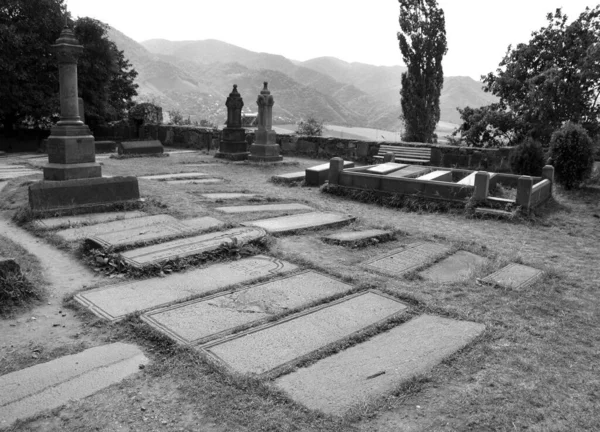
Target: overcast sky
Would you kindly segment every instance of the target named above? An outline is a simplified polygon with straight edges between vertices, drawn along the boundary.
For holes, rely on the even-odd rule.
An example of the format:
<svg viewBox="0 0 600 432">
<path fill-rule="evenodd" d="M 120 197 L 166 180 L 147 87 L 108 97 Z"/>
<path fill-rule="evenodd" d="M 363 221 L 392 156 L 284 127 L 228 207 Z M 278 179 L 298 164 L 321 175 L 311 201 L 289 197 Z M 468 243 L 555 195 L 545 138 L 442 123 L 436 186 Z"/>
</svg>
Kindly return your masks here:
<svg viewBox="0 0 600 432">
<path fill-rule="evenodd" d="M 349 62 L 359 62 L 377 65 L 394 65 L 403 64 L 397 41 L 399 5 L 397 0 L 174 0 L 157 2 L 150 0 L 65 0 L 74 17 L 92 17 L 107 23 L 137 41 L 159 38 L 171 40 L 193 40 L 218 39 L 253 51 L 280 54 L 288 58 L 302 61 L 321 56 L 333 56 Z M 445 12 L 447 37 L 449 50 L 443 62 L 444 74 L 448 76 L 465 75 L 478 80 L 481 75 L 495 70 L 509 45 L 529 41 L 531 32 L 546 25 L 546 14 L 561 6 L 572 21 L 588 6 L 592 8 L 598 0 L 437 0 Z"/>
</svg>

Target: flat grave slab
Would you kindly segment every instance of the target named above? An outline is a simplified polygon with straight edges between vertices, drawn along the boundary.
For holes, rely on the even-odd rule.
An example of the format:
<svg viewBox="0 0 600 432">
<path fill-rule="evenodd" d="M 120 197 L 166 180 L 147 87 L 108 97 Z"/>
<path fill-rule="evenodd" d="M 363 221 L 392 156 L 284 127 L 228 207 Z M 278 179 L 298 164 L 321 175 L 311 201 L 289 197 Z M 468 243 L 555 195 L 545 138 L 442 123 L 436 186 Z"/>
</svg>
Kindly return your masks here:
<svg viewBox="0 0 600 432">
<path fill-rule="evenodd" d="M 33 224 L 37 229 L 46 230 L 68 227 L 78 225 L 90 225 L 118 220 L 123 220 L 147 216 L 146 213 L 139 211 L 122 211 L 120 212 L 110 212 L 86 214 L 80 215 L 57 217 L 42 219 L 38 219 L 34 220 Z"/>
<path fill-rule="evenodd" d="M 89 242 L 102 248 L 121 248 L 141 243 L 159 241 L 186 234 L 205 230 L 223 225 L 223 221 L 210 217 L 201 217 L 182 221 L 174 220 L 168 223 L 155 224 L 141 227 L 133 227 L 128 229 L 107 233 L 103 233 L 85 238 Z"/>
<path fill-rule="evenodd" d="M 456 183 L 459 184 L 469 186 L 474 186 L 475 184 L 475 177 L 477 172 L 473 172 L 461 180 Z M 490 175 L 490 179 L 497 175 L 495 174 L 497 173 L 489 173 Z"/>
<path fill-rule="evenodd" d="M 403 248 L 391 252 L 364 262 L 361 266 L 388 276 L 398 276 L 422 266 L 448 252 L 449 247 L 443 245 L 427 242 L 418 242 L 407 245 Z"/>
<path fill-rule="evenodd" d="M 305 169 L 305 181 L 307 185 L 319 186 L 325 183 L 328 178 L 330 166 L 330 162 L 312 167 Z M 350 161 L 344 161 L 343 165 L 344 169 L 354 167 L 354 162 Z"/>
<path fill-rule="evenodd" d="M 416 180 L 423 180 L 438 181 L 451 182 L 452 180 L 452 172 L 450 171 L 437 170 L 426 174 L 416 178 L 418 179 Z"/>
<path fill-rule="evenodd" d="M 305 213 L 297 215 L 285 216 L 241 223 L 245 226 L 256 226 L 264 229 L 270 233 L 283 233 L 306 229 L 321 228 L 349 223 L 356 219 L 352 216 L 329 212 L 314 212 L 310 213 Z"/>
<path fill-rule="evenodd" d="M 313 208 L 303 204 L 295 203 L 290 203 L 286 204 L 261 204 L 257 205 L 237 206 L 219 207 L 214 209 L 224 213 L 233 214 L 237 213 L 260 212 L 290 211 L 307 210 L 314 210 Z"/>
<path fill-rule="evenodd" d="M 511 263 L 498 271 L 478 281 L 492 285 L 498 285 L 504 288 L 513 289 L 520 289 L 528 287 L 536 281 L 543 275 L 543 271 L 527 266 L 515 263 Z"/>
<path fill-rule="evenodd" d="M 137 346 L 118 342 L 108 345 L 91 348 L 77 354 L 66 356 L 1 376 L 0 381 L 0 428 L 5 428 L 17 420 L 29 417 L 44 411 L 56 408 L 73 400 L 82 399 L 124 379 L 140 370 L 140 365 L 148 364 L 148 359 Z"/>
<path fill-rule="evenodd" d="M 367 173 L 378 174 L 388 174 L 395 171 L 408 167 L 408 164 L 400 164 L 392 162 L 380 164 L 374 167 L 370 168 L 366 171 Z"/>
<path fill-rule="evenodd" d="M 275 381 L 276 386 L 290 395 L 293 400 L 304 405 L 310 409 L 320 410 L 328 414 L 341 415 L 356 406 L 394 391 L 402 383 L 433 368 L 445 358 L 464 347 L 485 330 L 485 326 L 474 322 L 459 321 L 428 315 L 423 315 L 408 322 L 332 356 L 321 360 L 306 368 L 300 369 Z"/>
<path fill-rule="evenodd" d="M 170 180 L 165 182 L 168 184 L 176 185 L 189 184 L 217 184 L 222 183 L 225 181 L 223 179 L 213 178 L 206 178 L 204 179 L 200 179 L 178 180 Z"/>
<path fill-rule="evenodd" d="M 323 237 L 323 241 L 330 243 L 350 246 L 360 242 L 371 240 L 385 241 L 391 239 L 394 234 L 390 231 L 371 229 L 373 230 L 339 232 Z"/>
<path fill-rule="evenodd" d="M 258 197 L 260 196 L 256 194 L 244 193 L 207 193 L 205 194 L 201 194 L 202 197 L 211 200 L 216 200 L 214 201 L 222 200 L 245 199 L 249 199 Z"/>
<path fill-rule="evenodd" d="M 485 263 L 486 259 L 466 251 L 459 251 L 454 254 L 435 264 L 419 274 L 427 280 L 444 283 L 458 282 L 466 279 L 471 276 L 474 270 Z"/>
<path fill-rule="evenodd" d="M 75 300 L 92 311 L 95 315 L 110 321 L 120 320 L 128 314 L 136 312 L 143 312 L 165 306 L 191 298 L 210 294 L 224 289 L 232 285 L 251 282 L 260 278 L 286 274 L 297 269 L 296 265 L 274 258 L 262 255 L 226 263 L 214 264 L 208 267 L 175 274 L 162 278 L 154 278 L 123 283 L 81 292 L 75 296 Z"/>
<path fill-rule="evenodd" d="M 244 374 L 262 374 L 271 372 L 330 344 L 350 336 L 368 327 L 378 323 L 406 309 L 406 305 L 392 298 L 373 291 L 361 293 L 315 308 L 285 318 L 281 321 L 256 328 L 204 346 L 207 353 L 231 369 Z"/>
<path fill-rule="evenodd" d="M 239 245 L 243 245 L 251 241 L 259 239 L 267 235 L 263 229 L 256 227 L 240 227 L 224 231 L 214 232 L 180 239 L 127 251 L 122 253 L 121 256 L 129 265 L 138 268 L 195 255 L 218 249 L 222 244 L 231 244 L 235 242 Z"/>
<path fill-rule="evenodd" d="M 300 172 L 296 172 L 276 175 L 272 177 L 272 181 L 283 183 L 291 183 L 303 181 L 305 178 L 305 171 L 298 171 Z"/>
<path fill-rule="evenodd" d="M 159 175 L 143 176 L 139 177 L 140 179 L 161 181 L 172 180 L 190 179 L 194 179 L 205 178 L 208 174 L 196 172 L 190 173 L 185 173 L 163 174 Z"/>
<path fill-rule="evenodd" d="M 187 344 L 201 344 L 228 334 L 238 327 L 257 324 L 284 312 L 309 305 L 314 302 L 350 291 L 353 286 L 313 271 L 307 271 L 302 273 L 269 282 L 240 289 L 230 293 L 220 294 L 159 310 L 153 311 L 142 316 L 143 320 L 177 341 Z"/>
<path fill-rule="evenodd" d="M 27 176 L 31 175 L 42 174 L 42 172 L 37 170 L 25 170 L 21 171 L 15 170 L 8 170 L 4 172 L 0 171 L 0 179 L 6 180 L 21 177 Z"/>
<path fill-rule="evenodd" d="M 153 215 L 137 218 L 127 219 L 80 227 L 67 229 L 56 232 L 56 235 L 66 241 L 74 241 L 98 235 L 104 235 L 119 231 L 136 228 L 143 228 L 158 224 L 175 224 L 179 221 L 170 215 Z"/>
<path fill-rule="evenodd" d="M 393 177 L 412 178 L 421 176 L 427 173 L 431 170 L 430 168 L 421 166 L 410 165 L 400 170 L 387 174 L 387 177 Z"/>
</svg>

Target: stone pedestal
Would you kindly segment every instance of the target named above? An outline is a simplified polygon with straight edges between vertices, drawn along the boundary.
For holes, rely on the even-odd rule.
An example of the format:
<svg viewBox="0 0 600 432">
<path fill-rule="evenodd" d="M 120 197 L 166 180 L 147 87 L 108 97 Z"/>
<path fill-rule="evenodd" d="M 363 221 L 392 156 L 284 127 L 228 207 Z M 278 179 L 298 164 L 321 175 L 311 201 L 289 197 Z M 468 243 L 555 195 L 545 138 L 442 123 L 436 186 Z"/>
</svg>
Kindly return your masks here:
<svg viewBox="0 0 600 432">
<path fill-rule="evenodd" d="M 243 101 L 237 89 L 237 85 L 234 85 L 232 91 L 226 101 L 226 105 L 228 110 L 227 127 L 222 130 L 219 150 L 215 155 L 216 158 L 220 158 L 232 160 L 246 160 L 248 157 L 247 145 L 245 137 L 245 129 L 242 128 L 241 111 L 243 107 Z"/>
<path fill-rule="evenodd" d="M 269 162 L 277 162 L 283 159 L 280 153 L 280 148 L 276 141 L 276 133 L 272 129 L 272 108 L 274 104 L 274 100 L 268 89 L 268 83 L 264 81 L 264 87 L 257 99 L 258 111 L 258 129 L 255 135 L 255 141 L 250 148 L 250 154 L 248 158 L 250 161 Z"/>
</svg>

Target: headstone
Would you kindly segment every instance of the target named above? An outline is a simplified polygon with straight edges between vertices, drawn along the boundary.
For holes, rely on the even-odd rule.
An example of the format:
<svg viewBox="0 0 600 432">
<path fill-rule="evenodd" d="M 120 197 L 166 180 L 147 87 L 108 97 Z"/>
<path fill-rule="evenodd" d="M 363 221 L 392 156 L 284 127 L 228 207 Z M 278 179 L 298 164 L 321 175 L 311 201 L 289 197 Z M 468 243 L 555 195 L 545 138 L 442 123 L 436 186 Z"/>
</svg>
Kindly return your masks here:
<svg viewBox="0 0 600 432">
<path fill-rule="evenodd" d="M 493 285 L 498 285 L 504 288 L 511 289 L 522 289 L 528 287 L 536 281 L 543 275 L 542 271 L 528 266 L 512 263 L 492 274 L 480 280 L 481 282 Z"/>
<path fill-rule="evenodd" d="M 374 174 L 380 174 L 385 175 L 404 168 L 408 167 L 408 165 L 398 163 L 391 162 L 387 163 L 384 163 L 373 167 L 366 170 L 367 173 Z"/>
<path fill-rule="evenodd" d="M 150 180 L 163 181 L 171 180 L 194 179 L 207 178 L 208 174 L 196 172 L 189 173 L 183 173 L 165 174 L 146 176 L 142 176 L 138 179 Z"/>
<path fill-rule="evenodd" d="M 473 271 L 485 264 L 486 259 L 466 251 L 459 251 L 454 254 L 437 263 L 419 274 L 427 280 L 444 283 L 458 282 L 466 279 L 473 275 Z"/>
<path fill-rule="evenodd" d="M 164 148 L 159 140 L 150 140 L 146 141 L 124 141 L 118 144 L 118 154 L 121 155 L 150 154 L 160 154 L 164 153 Z"/>
<path fill-rule="evenodd" d="M 233 89 L 226 101 L 227 111 L 227 121 L 226 126 L 221 132 L 221 139 L 218 151 L 214 157 L 232 160 L 244 160 L 248 159 L 247 143 L 245 137 L 245 130 L 242 126 L 241 111 L 244 105 L 242 98 L 237 89 L 237 85 L 233 84 Z"/>
<path fill-rule="evenodd" d="M 6 257 L 0 256 L 0 276 L 5 276 L 10 273 L 16 273 L 20 272 L 20 267 L 16 261 L 14 259 Z"/>
<path fill-rule="evenodd" d="M 370 241 L 375 243 L 390 240 L 393 238 L 393 232 L 384 230 L 372 229 L 374 230 L 355 231 L 339 232 L 323 237 L 323 241 L 329 243 L 350 246 L 360 243 L 368 242 Z"/>
<path fill-rule="evenodd" d="M 373 325 L 377 324 L 406 309 L 404 304 L 390 297 L 382 295 L 374 291 L 368 291 L 344 298 L 340 300 L 287 317 L 280 321 L 237 334 L 222 341 L 207 344 L 203 347 L 205 351 L 235 371 L 244 374 L 264 374 L 285 366 L 290 363 Z"/>
<path fill-rule="evenodd" d="M 231 333 L 243 326 L 255 325 L 285 312 L 310 305 L 310 304 L 330 297 L 348 292 L 354 287 L 330 277 L 313 271 L 308 271 L 273 281 L 240 289 L 229 293 L 216 295 L 155 311 L 145 314 L 141 319 L 178 341 L 188 344 L 202 344 Z"/>
<path fill-rule="evenodd" d="M 256 198 L 260 195 L 255 194 L 245 193 L 207 193 L 205 194 L 201 194 L 202 197 L 211 200 L 219 201 L 220 200 L 246 199 Z"/>
<path fill-rule="evenodd" d="M 112 321 L 119 320 L 132 313 L 142 312 L 180 302 L 191 298 L 203 296 L 220 291 L 237 284 L 245 284 L 256 280 L 285 274 L 297 269 L 297 266 L 282 260 L 262 255 L 231 262 L 213 264 L 204 268 L 191 270 L 184 273 L 179 273 L 162 278 L 140 280 L 118 284 L 81 292 L 75 296 L 75 300 L 92 311 L 97 316 Z"/>
<path fill-rule="evenodd" d="M 449 247 L 435 243 L 423 242 L 417 242 L 405 246 L 405 247 L 367 261 L 362 265 L 366 268 L 392 277 L 399 276 L 405 273 L 416 269 L 441 256 L 449 251 Z"/>
<path fill-rule="evenodd" d="M 217 250 L 221 246 L 225 244 L 231 245 L 235 243 L 241 246 L 251 241 L 257 240 L 267 235 L 263 229 L 254 227 L 241 227 L 224 231 L 194 236 L 159 244 L 131 250 L 122 253 L 121 255 L 125 262 L 134 267 L 139 268 L 151 265 L 162 263 L 166 261 L 178 259 L 200 254 L 211 251 Z"/>
<path fill-rule="evenodd" d="M 314 212 L 310 213 L 305 213 L 297 215 L 285 216 L 246 222 L 241 224 L 245 226 L 254 226 L 262 228 L 271 233 L 286 233 L 308 229 L 322 228 L 340 225 L 349 223 L 356 219 L 352 216 L 329 212 Z"/>
<path fill-rule="evenodd" d="M 0 377 L 0 428 L 8 427 L 18 419 L 24 419 L 61 406 L 71 401 L 82 399 L 116 383 L 139 371 L 149 360 L 137 346 L 118 342 L 88 349 L 77 354 L 66 356 L 4 375 Z"/>
<path fill-rule="evenodd" d="M 112 212 L 96 213 L 81 215 L 56 217 L 44 219 L 37 219 L 33 221 L 33 224 L 36 229 L 45 230 L 78 226 L 81 225 L 90 225 L 118 220 L 123 220 L 137 218 L 147 216 L 146 213 L 139 211 L 125 211 L 121 212 Z"/>
<path fill-rule="evenodd" d="M 233 214 L 239 213 L 260 212 L 294 211 L 307 210 L 312 210 L 314 209 L 304 204 L 292 203 L 287 204 L 270 204 L 252 205 L 240 206 L 218 207 L 214 209 L 224 213 Z"/>
<path fill-rule="evenodd" d="M 162 223 L 116 231 L 111 233 L 101 233 L 86 238 L 87 241 L 93 245 L 103 248 L 121 249 L 122 248 L 149 242 L 163 241 L 174 237 L 201 231 L 221 226 L 223 222 L 211 217 L 202 217 L 182 221 L 174 220 L 168 223 Z"/>
<path fill-rule="evenodd" d="M 295 183 L 299 182 L 304 181 L 305 177 L 305 171 L 299 171 L 301 172 L 296 172 L 276 175 L 271 178 L 272 181 L 276 183 Z"/>
<path fill-rule="evenodd" d="M 275 381 L 275 386 L 286 392 L 295 401 L 311 409 L 323 411 L 328 414 L 342 415 L 353 408 L 394 391 L 403 383 L 430 370 L 444 359 L 466 346 L 485 330 L 485 326 L 474 322 L 460 321 L 427 315 L 421 316 L 361 343 L 280 378 Z"/>
<path fill-rule="evenodd" d="M 451 182 L 452 180 L 452 172 L 450 171 L 437 170 L 415 178 L 418 180 L 441 181 L 446 182 Z"/>
<path fill-rule="evenodd" d="M 179 180 L 174 180 L 168 181 L 165 183 L 174 185 L 195 184 L 217 184 L 222 183 L 225 181 L 223 179 L 213 178 L 207 178 L 203 179 L 199 179 Z"/>
<path fill-rule="evenodd" d="M 264 81 L 264 88 L 260 93 L 257 100 L 258 110 L 258 128 L 255 133 L 255 141 L 250 147 L 250 154 L 247 158 L 251 161 L 268 162 L 277 162 L 283 159 L 280 153 L 280 148 L 276 141 L 276 133 L 272 128 L 272 108 L 274 104 L 274 100 L 268 89 L 268 83 Z"/>
<path fill-rule="evenodd" d="M 386 175 L 387 177 L 402 178 L 413 178 L 421 176 L 427 173 L 431 170 L 430 168 L 421 166 L 410 165 L 400 170 L 394 171 Z"/>
<path fill-rule="evenodd" d="M 322 164 L 312 167 L 305 169 L 305 179 L 306 185 L 315 186 L 319 186 L 325 183 L 329 175 L 330 163 L 325 163 L 327 164 Z M 344 161 L 344 169 L 350 168 L 354 168 L 354 162 L 348 161 Z"/>
</svg>

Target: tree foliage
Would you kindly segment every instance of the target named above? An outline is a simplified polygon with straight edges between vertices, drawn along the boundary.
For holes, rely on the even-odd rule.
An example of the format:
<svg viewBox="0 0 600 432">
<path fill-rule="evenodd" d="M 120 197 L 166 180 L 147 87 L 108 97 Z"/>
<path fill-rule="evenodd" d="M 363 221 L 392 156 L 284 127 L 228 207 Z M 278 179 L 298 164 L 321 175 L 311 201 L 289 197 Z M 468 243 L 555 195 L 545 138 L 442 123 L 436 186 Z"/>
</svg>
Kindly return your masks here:
<svg viewBox="0 0 600 432">
<path fill-rule="evenodd" d="M 401 104 L 406 126 L 406 130 L 403 138 L 408 141 L 423 142 L 431 142 L 434 136 L 434 131 L 440 117 L 439 99 L 443 85 L 443 77 L 442 58 L 447 52 L 447 48 L 444 12 L 438 5 L 436 0 L 399 0 L 400 6 L 400 14 L 399 21 L 401 30 L 398 34 L 400 49 L 408 71 L 402 73 Z"/>
<path fill-rule="evenodd" d="M 296 132 L 298 135 L 311 136 L 321 136 L 323 132 L 323 127 L 324 121 L 322 120 L 320 121 L 310 114 L 307 119 L 298 123 Z"/>
<path fill-rule="evenodd" d="M 593 143 L 586 130 L 580 125 L 568 121 L 564 126 L 552 134 L 550 146 L 550 155 L 551 161 L 555 168 L 555 173 L 556 181 L 569 189 L 576 187 L 591 176 L 594 163 L 594 156 Z"/>
<path fill-rule="evenodd" d="M 515 174 L 534 176 L 541 176 L 543 168 L 545 164 L 545 158 L 543 149 L 541 143 L 528 136 L 512 150 L 510 156 L 510 161 L 511 171 Z"/>
<path fill-rule="evenodd" d="M 461 116 L 462 122 L 458 128 L 453 132 L 452 136 L 457 136 L 459 133 L 461 138 L 468 146 L 479 147 L 490 147 L 513 146 L 524 139 L 522 121 L 513 113 L 504 109 L 500 104 L 492 104 L 487 106 L 476 108 L 466 107 L 458 110 Z"/>
</svg>

